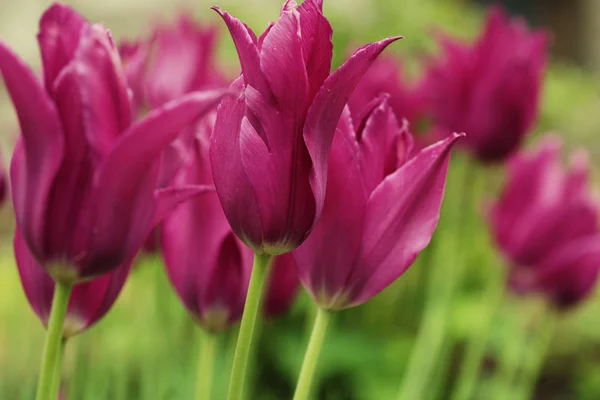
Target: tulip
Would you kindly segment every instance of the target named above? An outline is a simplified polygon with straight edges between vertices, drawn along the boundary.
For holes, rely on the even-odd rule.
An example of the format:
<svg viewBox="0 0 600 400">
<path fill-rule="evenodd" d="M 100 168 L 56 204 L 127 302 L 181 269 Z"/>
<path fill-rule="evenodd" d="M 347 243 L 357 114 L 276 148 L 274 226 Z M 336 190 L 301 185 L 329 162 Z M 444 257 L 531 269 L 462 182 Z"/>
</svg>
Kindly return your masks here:
<svg viewBox="0 0 600 400">
<path fill-rule="evenodd" d="M 388 103 L 387 97 L 383 96 L 376 107 L 360 121 L 354 124 L 349 112 L 343 113 L 334 139 L 330 157 L 327 193 L 322 214 L 310 237 L 293 252 L 301 281 L 320 308 L 315 323 L 296 391 L 295 400 L 306 399 L 316 361 L 330 316 L 330 312 L 362 304 L 397 279 L 413 262 L 421 250 L 427 246 L 438 222 L 451 147 L 461 135 L 457 134 L 424 149 L 410 158 L 412 138 L 406 127 L 401 127 Z"/>
<path fill-rule="evenodd" d="M 475 43 L 470 45 L 444 37 L 441 42 L 442 58 L 433 59 L 427 70 L 423 83 L 423 92 L 427 95 L 432 121 L 442 136 L 454 131 L 463 131 L 468 134 L 463 144 L 474 157 L 484 162 L 499 162 L 505 159 L 519 147 L 524 137 L 533 125 L 538 114 L 540 93 L 547 57 L 547 33 L 539 31 L 530 32 L 523 20 L 510 20 L 500 8 L 493 8 L 489 14 L 484 31 Z"/>
<path fill-rule="evenodd" d="M 600 232 L 598 228 L 598 206 L 588 187 L 588 166 L 585 152 L 574 152 L 571 161 L 568 171 L 560 166 L 560 141 L 555 136 L 547 136 L 538 148 L 531 153 L 519 153 L 510 159 L 508 165 L 508 179 L 500 198 L 491 206 L 489 214 L 490 227 L 497 245 L 509 264 L 509 283 L 511 288 L 520 293 L 543 292 L 551 303 L 560 309 L 577 304 L 589 294 L 595 285 L 600 263 Z"/>
<path fill-rule="evenodd" d="M 224 20 L 236 46 L 244 76 L 233 85 L 243 85 L 243 94 L 238 98 L 225 101 L 219 107 L 211 148 L 211 158 L 216 189 L 228 220 L 236 234 L 258 254 L 272 255 L 289 252 L 305 240 L 321 212 L 324 201 L 328 155 L 336 125 L 344 106 L 357 83 L 380 52 L 399 37 L 391 38 L 363 47 L 335 72 L 330 74 L 332 52 L 331 27 L 322 13 L 322 0 L 306 0 L 298 9 L 292 0 L 286 2 L 278 19 L 258 40 L 250 29 L 224 11 L 214 7 Z"/>
<path fill-rule="evenodd" d="M 56 283 L 48 324 L 48 329 L 36 400 L 48 400 L 57 398 L 59 373 L 62 348 L 63 323 L 68 313 L 69 298 L 74 284 L 93 279 L 129 263 L 154 225 L 179 202 L 207 190 L 199 187 L 173 188 L 156 191 L 161 151 L 177 137 L 177 132 L 205 113 L 223 97 L 226 92 L 194 93 L 156 109 L 143 120 L 132 125 L 130 98 L 119 56 L 109 32 L 100 24 L 92 25 L 68 6 L 54 4 L 42 15 L 38 37 L 43 67 L 43 84 L 16 54 L 0 41 L 0 71 L 19 119 L 21 134 L 13 154 L 10 173 L 17 228 L 14 243 L 23 241 L 29 252 L 16 252 L 17 263 L 23 271 L 32 257 Z"/>
<path fill-rule="evenodd" d="M 205 355 L 213 353 L 214 336 L 238 322 L 242 315 L 252 267 L 253 252 L 237 238 L 231 230 L 215 193 L 209 193 L 188 201 L 180 206 L 164 219 L 162 226 L 161 244 L 167 274 L 177 294 L 192 317 L 207 334 L 202 342 L 207 345 L 203 349 L 199 368 L 198 399 L 210 397 L 210 375 L 214 361 Z M 289 254 L 276 258 L 266 299 L 265 313 L 272 317 L 285 312 L 290 306 L 297 292 L 298 280 L 292 258 Z M 199 124 L 197 134 L 194 140 L 192 159 L 186 164 L 178 178 L 184 184 L 213 185 L 209 154 L 209 145 L 212 123 Z"/>
<path fill-rule="evenodd" d="M 329 152 L 338 120 L 353 90 L 370 65 L 385 48 L 400 37 L 391 37 L 379 42 L 367 45 L 357 51 L 336 72 L 330 73 L 332 53 L 332 28 L 322 12 L 323 0 L 306 0 L 298 8 L 295 1 L 287 0 L 278 18 L 259 38 L 243 23 L 217 7 L 212 7 L 224 20 L 236 47 L 243 74 L 231 85 L 243 91 L 239 98 L 226 100 L 219 105 L 210 150 L 212 171 L 217 193 L 227 219 L 236 235 L 256 253 L 233 365 L 228 400 L 241 399 L 249 350 L 271 256 L 290 252 L 305 240 L 319 217 L 324 203 Z"/>
<path fill-rule="evenodd" d="M 29 68 L 4 44 L 0 41 L 0 69 L 19 118 L 22 134 L 16 146 L 11 164 L 12 195 L 18 227 L 33 256 L 54 280 L 73 283 L 93 278 L 116 268 L 134 255 L 154 223 L 172 206 L 198 190 L 188 188 L 155 192 L 160 152 L 176 137 L 177 132 L 214 106 L 225 92 L 195 93 L 157 109 L 145 119 L 132 125 L 129 95 L 119 58 L 109 33 L 101 25 L 90 25 L 69 7 L 57 4 L 50 7 L 41 18 L 39 40 L 44 69 L 44 87 L 40 84 Z"/>
</svg>

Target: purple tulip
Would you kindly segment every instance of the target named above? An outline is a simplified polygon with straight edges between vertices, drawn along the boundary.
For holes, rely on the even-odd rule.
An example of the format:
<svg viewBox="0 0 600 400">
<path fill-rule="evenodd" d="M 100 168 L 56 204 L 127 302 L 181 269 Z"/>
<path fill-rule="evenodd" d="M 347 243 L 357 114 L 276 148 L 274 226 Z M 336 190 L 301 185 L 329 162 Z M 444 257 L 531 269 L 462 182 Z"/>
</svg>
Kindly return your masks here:
<svg viewBox="0 0 600 400">
<path fill-rule="evenodd" d="M 405 127 L 401 128 L 385 97 L 359 122 L 354 124 L 348 111 L 342 115 L 331 151 L 327 192 L 323 212 L 314 230 L 307 240 L 293 252 L 302 283 L 320 307 L 335 310 L 359 305 L 378 293 L 401 275 L 412 263 L 420 251 L 427 246 L 438 222 L 451 146 L 463 135 L 456 134 L 424 149 L 411 158 L 412 137 Z"/>
<path fill-rule="evenodd" d="M 560 164 L 560 142 L 555 136 L 548 136 L 532 154 L 518 153 L 508 161 L 508 181 L 498 201 L 491 206 L 489 214 L 490 226 L 497 244 L 509 263 L 509 284 L 517 292 L 545 292 L 557 307 L 565 307 L 575 304 L 586 296 L 594 286 L 600 265 L 600 232 L 597 225 L 598 217 L 598 207 L 588 188 L 588 169 L 586 153 L 578 152 L 573 154 L 570 169 L 566 170 Z"/>
<path fill-rule="evenodd" d="M 65 321 L 63 327 L 63 337 L 67 338 L 85 331 L 97 322 L 107 313 L 114 303 L 125 283 L 132 263 L 127 263 L 102 276 L 86 282 L 75 285 L 71 293 Z M 18 261 L 18 268 L 23 288 L 30 305 L 45 327 L 47 326 L 50 315 L 55 285 L 51 276 L 36 262 L 22 236 L 17 234 L 14 241 L 15 256 Z"/>
<path fill-rule="evenodd" d="M 216 189 L 228 220 L 236 234 L 257 253 L 270 255 L 281 254 L 292 250 L 305 240 L 321 213 L 325 195 L 328 156 L 336 126 L 344 106 L 357 83 L 380 52 L 399 37 L 391 38 L 363 47 L 335 72 L 330 74 L 332 52 L 331 27 L 322 13 L 322 0 L 306 0 L 297 9 L 295 1 L 289 0 L 284 5 L 279 18 L 258 38 L 245 24 L 214 6 L 226 23 L 238 52 L 243 74 L 232 86 L 243 86 L 243 94 L 238 98 L 223 101 L 219 106 L 210 152 Z"/>
<path fill-rule="evenodd" d="M 101 25 L 91 25 L 68 6 L 54 4 L 41 17 L 38 39 L 43 62 L 44 86 L 40 83 L 34 74 L 4 43 L 0 42 L 0 70 L 19 118 L 22 133 L 16 146 L 11 163 L 12 194 L 18 230 L 33 256 L 52 278 L 58 281 L 74 283 L 89 279 L 110 271 L 129 261 L 133 256 L 150 230 L 173 206 L 206 188 L 172 188 L 156 191 L 160 154 L 181 129 L 205 113 L 225 95 L 224 91 L 191 94 L 153 111 L 142 121 L 131 125 L 130 97 L 117 51 L 108 31 Z"/>
<path fill-rule="evenodd" d="M 217 332 L 225 329 L 240 319 L 242 315 L 253 262 L 253 252 L 234 235 L 226 219 L 216 193 L 208 193 L 184 203 L 166 217 L 162 224 L 161 245 L 168 276 L 183 304 L 198 324 L 208 331 Z M 199 127 L 195 141 L 193 158 L 185 167 L 179 179 L 188 184 L 213 185 L 209 155 L 209 143 L 212 124 L 206 124 Z M 283 284 L 289 291 L 287 299 L 283 296 L 267 294 L 269 298 L 274 297 L 287 304 L 271 304 L 268 309 L 275 314 L 281 312 L 289 307 L 295 294 L 295 288 L 289 285 L 289 271 L 296 272 L 290 256 L 276 259 L 271 287 L 275 286 L 277 291 Z"/>
<path fill-rule="evenodd" d="M 495 162 L 504 160 L 519 147 L 524 136 L 532 126 L 538 114 L 539 98 L 547 57 L 547 34 L 541 31 L 529 32 L 523 20 L 510 20 L 500 8 L 493 8 L 489 14 L 483 35 L 471 46 L 445 37 L 441 43 L 443 57 L 431 62 L 423 83 L 423 90 L 427 95 L 433 122 L 443 136 L 454 131 L 467 132 L 463 145 L 478 159 L 485 162 Z"/>
<path fill-rule="evenodd" d="M 263 311 L 264 315 L 269 318 L 275 318 L 288 312 L 297 297 L 300 286 L 299 278 L 295 263 L 292 255 L 288 253 L 279 256 L 275 258 L 269 278 L 264 300 Z"/>
</svg>

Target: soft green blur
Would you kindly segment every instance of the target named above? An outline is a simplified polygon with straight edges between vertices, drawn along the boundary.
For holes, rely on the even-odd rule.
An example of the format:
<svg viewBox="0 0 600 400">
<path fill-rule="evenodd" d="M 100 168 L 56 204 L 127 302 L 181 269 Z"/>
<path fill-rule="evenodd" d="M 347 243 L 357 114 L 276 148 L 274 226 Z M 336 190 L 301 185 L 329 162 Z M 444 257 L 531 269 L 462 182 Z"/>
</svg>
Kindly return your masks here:
<svg viewBox="0 0 600 400">
<path fill-rule="evenodd" d="M 466 278 L 455 282 L 458 294 L 438 321 L 447 321 L 434 329 L 448 329 L 442 345 L 443 360 L 434 369 L 434 376 L 423 383 L 427 388 L 424 400 L 448 399 L 467 341 L 476 340 L 482 321 L 492 320 L 482 379 L 477 383 L 475 399 L 484 399 L 495 383 L 490 377 L 501 362 L 519 362 L 521 355 L 513 338 L 514 322 L 535 326 L 539 312 L 537 300 L 504 299 L 491 317 L 489 311 L 495 300 L 483 288 L 501 276 L 502 261 L 491 245 L 481 216 L 485 213 L 485 203 L 502 182 L 501 170 L 478 168 L 470 173 L 467 188 L 464 171 L 475 168 L 459 155 L 452 160 L 442 218 L 432 246 L 441 256 L 424 252 L 410 270 L 393 285 L 364 306 L 336 314 L 328 331 L 315 381 L 314 399 L 349 400 L 395 399 L 414 344 L 426 299 L 432 300 L 449 277 L 438 272 L 451 273 L 455 253 L 464 255 Z M 112 311 L 93 329 L 68 343 L 63 376 L 67 398 L 79 400 L 106 399 L 125 400 L 192 399 L 195 384 L 200 335 L 168 284 L 159 258 L 140 257 L 129 283 Z M 401 33 L 406 38 L 390 48 L 410 61 L 422 56 L 423 50 L 435 49 L 430 35 L 437 27 L 466 38 L 476 33 L 482 17 L 479 9 L 458 6 L 457 2 L 425 0 L 328 0 L 325 11 L 334 27 L 337 63 L 345 57 L 347 47 Z M 4 231 L 0 245 L 0 400 L 33 399 L 45 332 L 25 300 L 11 251 L 11 216 L 6 208 L 0 217 Z M 600 396 L 600 300 L 597 296 L 573 312 L 561 315 L 537 391 L 537 399 L 562 399 L 597 400 Z M 291 399 L 314 315 L 308 296 L 302 295 L 289 315 L 275 321 L 266 321 L 260 332 L 260 343 L 251 362 L 252 371 L 247 398 L 251 400 Z M 591 153 L 593 161 L 599 157 L 600 112 L 597 77 L 570 65 L 553 63 L 547 78 L 538 132 L 554 130 L 562 133 L 568 148 L 584 145 Z M 103 20 L 118 37 L 142 34 L 150 19 L 173 14 L 180 4 L 204 19 L 219 22 L 203 2 L 134 1 L 130 2 L 74 0 L 68 2 L 92 20 Z M 36 21 L 45 4 L 8 0 L 7 14 L 0 17 L 0 34 L 29 62 L 38 63 L 34 40 Z M 280 0 L 222 0 L 219 4 L 258 31 L 276 17 Z M 219 338 L 213 400 L 224 399 L 237 331 Z M 6 155 L 14 142 L 15 120 L 5 94 L 0 92 L 0 121 L 3 125 L 2 144 Z M 224 35 L 222 57 L 235 67 L 236 60 L 230 39 Z M 464 224 L 465 233 L 456 238 L 456 223 Z M 1 23 L 11 15 L 10 25 Z"/>
</svg>

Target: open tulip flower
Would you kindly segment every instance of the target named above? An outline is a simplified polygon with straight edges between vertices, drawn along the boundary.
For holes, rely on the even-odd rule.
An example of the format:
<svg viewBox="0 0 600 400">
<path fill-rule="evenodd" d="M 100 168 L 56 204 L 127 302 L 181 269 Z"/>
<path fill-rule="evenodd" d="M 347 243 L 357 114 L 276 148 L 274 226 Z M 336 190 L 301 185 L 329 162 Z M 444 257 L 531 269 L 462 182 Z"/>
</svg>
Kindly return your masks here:
<svg viewBox="0 0 600 400">
<path fill-rule="evenodd" d="M 132 125 L 129 93 L 116 48 L 107 30 L 100 25 L 91 25 L 66 5 L 53 5 L 42 16 L 38 38 L 43 61 L 44 86 L 28 68 L 4 43 L 0 42 L 0 69 L 18 115 L 22 134 L 15 149 L 11 165 L 12 194 L 18 228 L 33 256 L 55 280 L 73 283 L 93 278 L 116 268 L 133 256 L 154 224 L 166 210 L 199 190 L 191 188 L 155 190 L 161 151 L 176 137 L 178 131 L 213 107 L 225 95 L 223 91 L 191 94 L 155 110 L 145 119 Z"/>
<path fill-rule="evenodd" d="M 524 20 L 510 20 L 500 8 L 493 8 L 489 14 L 484 31 L 479 39 L 472 45 L 462 43 L 449 38 L 443 38 L 441 42 L 442 57 L 432 60 L 423 82 L 423 92 L 427 96 L 433 124 L 442 136 L 454 131 L 466 132 L 467 136 L 462 144 L 478 159 L 484 162 L 501 162 L 517 149 L 535 121 L 538 113 L 540 92 L 547 58 L 547 34 L 540 31 L 529 32 Z"/>
<path fill-rule="evenodd" d="M 258 254 L 274 255 L 290 252 L 305 240 L 315 223 L 322 209 L 325 193 L 328 154 L 339 117 L 354 88 L 369 66 L 386 46 L 398 38 L 391 38 L 363 47 L 335 72 L 330 74 L 332 51 L 332 29 L 323 15 L 321 0 L 307 0 L 299 7 L 291 0 L 286 2 L 277 21 L 268 28 L 260 38 L 237 19 L 215 7 L 226 23 L 237 49 L 242 69 L 242 77 L 233 84 L 244 88 L 240 97 L 222 102 L 219 108 L 211 148 L 211 158 L 216 189 L 227 217 L 235 233 Z"/>
<path fill-rule="evenodd" d="M 492 232 L 498 246 L 507 260 L 509 268 L 509 284 L 515 291 L 524 293 L 537 292 L 544 293 L 556 308 L 565 308 L 576 304 L 587 296 L 595 286 L 600 266 L 600 231 L 598 225 L 598 205 L 589 190 L 587 157 L 583 151 L 573 153 L 569 170 L 562 168 L 560 162 L 560 143 L 557 137 L 548 135 L 532 153 L 519 153 L 509 160 L 508 180 L 500 197 L 491 207 L 489 217 Z"/>
</svg>

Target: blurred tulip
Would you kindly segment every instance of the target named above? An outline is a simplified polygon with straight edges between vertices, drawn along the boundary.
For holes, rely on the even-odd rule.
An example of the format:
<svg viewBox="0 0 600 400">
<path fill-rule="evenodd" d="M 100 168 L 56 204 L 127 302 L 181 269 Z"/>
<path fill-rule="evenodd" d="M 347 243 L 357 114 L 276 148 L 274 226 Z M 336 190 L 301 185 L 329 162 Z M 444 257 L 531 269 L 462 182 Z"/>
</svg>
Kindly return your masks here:
<svg viewBox="0 0 600 400">
<path fill-rule="evenodd" d="M 74 286 L 71 293 L 62 335 L 65 338 L 71 337 L 88 329 L 102 318 L 111 308 L 121 291 L 126 281 L 132 263 L 129 262 L 102 276 Z M 30 305 L 44 326 L 47 326 L 50 315 L 55 285 L 53 280 L 39 264 L 35 261 L 21 235 L 17 234 L 14 241 L 15 256 L 18 261 L 18 268 L 23 288 Z"/>
<path fill-rule="evenodd" d="M 226 23 L 238 52 L 243 74 L 232 86 L 243 86 L 243 96 L 223 101 L 219 107 L 210 151 L 214 178 L 218 195 L 228 220 L 236 234 L 259 255 L 281 254 L 292 250 L 305 240 L 320 215 L 325 195 L 328 157 L 335 129 L 341 113 L 354 88 L 369 66 L 384 49 L 399 37 L 391 38 L 363 47 L 335 72 L 330 74 L 332 52 L 331 27 L 322 13 L 322 0 L 306 0 L 297 9 L 295 1 L 289 0 L 284 5 L 279 18 L 258 38 L 247 26 L 218 7 L 214 7 Z"/>
<path fill-rule="evenodd" d="M 530 154 L 518 153 L 508 161 L 508 181 L 499 199 L 490 209 L 489 218 L 492 232 L 499 247 L 509 263 L 509 282 L 511 287 L 518 292 L 540 291 L 545 293 L 557 307 L 564 307 L 573 305 L 586 296 L 595 285 L 600 263 L 600 232 L 598 228 L 598 207 L 589 190 L 587 156 L 582 152 L 574 153 L 568 171 L 561 167 L 559 158 L 561 146 L 557 137 L 547 136 L 538 148 Z"/>
<path fill-rule="evenodd" d="M 162 225 L 161 245 L 167 273 L 178 295 L 187 309 L 201 327 L 210 332 L 222 331 L 241 318 L 249 282 L 253 259 L 253 252 L 234 235 L 226 219 L 216 194 L 206 193 L 181 205 L 165 218 Z M 291 256 L 277 258 L 267 302 L 267 313 L 272 315 L 281 313 L 288 309 L 296 294 L 297 282 L 294 287 L 292 274 L 297 277 Z M 185 167 L 180 179 L 187 184 L 213 185 L 209 156 L 209 143 L 212 124 L 207 123 L 200 126 L 195 140 L 194 157 Z M 285 295 L 279 292 L 286 289 Z"/>
<path fill-rule="evenodd" d="M 9 193 L 9 184 L 4 167 L 5 166 L 0 166 L 0 206 L 4 205 L 6 198 Z"/>
<path fill-rule="evenodd" d="M 194 93 L 155 110 L 144 120 L 131 125 L 130 97 L 118 54 L 108 31 L 99 24 L 91 25 L 69 7 L 55 3 L 41 17 L 38 39 L 42 56 L 45 85 L 41 85 L 35 75 L 4 43 L 0 42 L 0 69 L 19 118 L 22 134 L 16 146 L 11 164 L 12 194 L 18 230 L 33 256 L 54 280 L 69 283 L 84 281 L 110 271 L 127 262 L 133 256 L 152 227 L 172 206 L 207 188 L 173 188 L 155 191 L 161 151 L 177 136 L 177 132 L 210 109 L 225 95 L 225 91 Z"/>
<path fill-rule="evenodd" d="M 510 20 L 500 8 L 493 8 L 489 14 L 484 32 L 475 44 L 467 45 L 444 37 L 441 42 L 443 57 L 432 61 L 424 78 L 422 90 L 427 96 L 433 123 L 443 136 L 455 131 L 468 133 L 462 144 L 478 159 L 484 162 L 499 162 L 505 159 L 520 146 L 524 136 L 532 126 L 538 114 L 540 92 L 547 59 L 547 33 L 540 31 L 529 32 L 523 20 Z"/>
<path fill-rule="evenodd" d="M 182 14 L 173 26 L 158 25 L 153 31 L 151 38 L 132 42 L 122 41 L 119 46 L 119 51 L 123 60 L 125 74 L 134 94 L 134 107 L 140 119 L 145 113 L 194 90 L 209 89 L 225 87 L 229 84 L 216 62 L 216 47 L 218 32 L 215 26 L 204 26 L 194 23 L 189 16 Z M 170 144 L 163 152 L 159 171 L 158 188 L 168 187 L 173 181 L 179 170 L 184 164 L 186 158 L 190 156 L 190 137 L 194 134 L 196 127 L 188 126 L 179 136 L 188 136 Z M 160 226 L 157 226 L 144 241 L 143 249 L 147 252 L 154 252 L 158 250 L 160 239 Z"/>
<path fill-rule="evenodd" d="M 363 119 L 354 125 L 349 112 L 343 114 L 334 140 L 330 158 L 327 194 L 322 215 L 311 235 L 293 254 L 296 261 L 301 281 L 321 308 L 335 310 L 359 305 L 378 293 L 401 275 L 412 263 L 420 251 L 427 246 L 438 222 L 450 152 L 453 145 L 461 135 L 457 134 L 426 148 L 410 158 L 412 139 L 406 127 L 401 128 L 385 97 L 381 97 L 377 105 Z"/>
<path fill-rule="evenodd" d="M 300 286 L 300 283 L 295 263 L 291 254 L 284 254 L 275 258 L 269 278 L 264 300 L 263 313 L 267 318 L 275 318 L 288 312 L 297 297 Z"/>
</svg>

